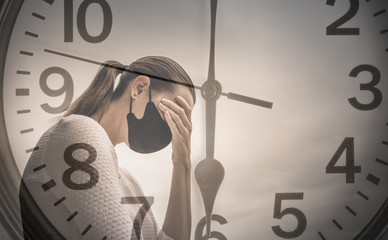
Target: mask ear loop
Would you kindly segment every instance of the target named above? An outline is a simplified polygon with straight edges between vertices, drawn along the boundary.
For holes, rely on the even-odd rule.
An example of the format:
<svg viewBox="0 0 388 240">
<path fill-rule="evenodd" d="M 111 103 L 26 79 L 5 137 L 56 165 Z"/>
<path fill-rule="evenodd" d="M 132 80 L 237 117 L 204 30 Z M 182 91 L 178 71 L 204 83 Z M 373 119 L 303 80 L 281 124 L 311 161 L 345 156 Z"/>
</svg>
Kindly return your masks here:
<svg viewBox="0 0 388 240">
<path fill-rule="evenodd" d="M 150 83 L 149 92 L 149 102 L 151 102 L 151 85 Z"/>
</svg>

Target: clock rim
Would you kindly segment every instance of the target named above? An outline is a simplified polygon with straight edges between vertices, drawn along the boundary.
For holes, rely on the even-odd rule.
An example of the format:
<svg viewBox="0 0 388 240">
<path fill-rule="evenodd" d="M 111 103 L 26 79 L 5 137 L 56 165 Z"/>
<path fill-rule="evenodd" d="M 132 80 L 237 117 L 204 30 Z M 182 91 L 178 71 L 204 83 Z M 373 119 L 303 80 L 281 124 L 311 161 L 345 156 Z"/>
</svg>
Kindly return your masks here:
<svg viewBox="0 0 388 240">
<path fill-rule="evenodd" d="M 10 39 L 14 26 L 16 20 L 24 0 L 3 0 L 0 7 L 0 31 L 2 34 L 0 41 L 0 125 L 0 132 L 2 132 L 2 136 L 0 139 L 0 160 L 4 167 L 0 168 L 0 210 L 2 213 L 0 216 L 0 223 L 8 235 L 13 239 L 21 239 L 23 234 L 20 216 L 19 197 L 19 188 L 21 177 L 12 152 L 5 123 L 5 119 L 3 95 L 3 86 L 5 63 Z M 364 228 L 352 240 L 383 239 L 388 236 L 388 196 L 380 208 L 368 222 Z"/>
</svg>

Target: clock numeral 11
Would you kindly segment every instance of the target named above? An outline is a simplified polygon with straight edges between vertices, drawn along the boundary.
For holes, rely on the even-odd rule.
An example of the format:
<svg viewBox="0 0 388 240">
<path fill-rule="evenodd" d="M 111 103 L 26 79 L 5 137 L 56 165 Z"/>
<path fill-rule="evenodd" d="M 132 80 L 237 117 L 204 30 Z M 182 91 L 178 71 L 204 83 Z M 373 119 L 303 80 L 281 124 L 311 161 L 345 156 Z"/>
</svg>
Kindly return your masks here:
<svg viewBox="0 0 388 240">
<path fill-rule="evenodd" d="M 111 31 L 112 25 L 112 12 L 110 7 L 106 0 L 84 0 L 80 5 L 77 15 L 77 26 L 80 36 L 86 41 L 90 43 L 99 43 L 105 40 L 109 35 Z M 100 34 L 96 36 L 92 36 L 88 33 L 86 25 L 86 12 L 89 7 L 92 3 L 97 4 L 101 7 L 103 15 L 103 26 L 102 30 Z M 74 12 L 73 5 L 73 0 L 64 0 L 64 42 L 73 42 L 73 10 Z"/>
</svg>

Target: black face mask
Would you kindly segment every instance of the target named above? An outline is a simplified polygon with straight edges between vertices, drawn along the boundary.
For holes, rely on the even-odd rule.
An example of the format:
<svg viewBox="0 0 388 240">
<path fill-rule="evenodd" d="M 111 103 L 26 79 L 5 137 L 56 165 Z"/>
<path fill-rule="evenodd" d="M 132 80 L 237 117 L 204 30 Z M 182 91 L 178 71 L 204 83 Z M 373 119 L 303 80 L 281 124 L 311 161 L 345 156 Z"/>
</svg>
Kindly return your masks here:
<svg viewBox="0 0 388 240">
<path fill-rule="evenodd" d="M 140 153 L 152 153 L 160 150 L 167 146 L 171 142 L 172 138 L 172 134 L 167 122 L 163 120 L 158 111 L 156 106 L 151 100 L 151 88 L 150 86 L 149 95 L 149 102 L 147 103 L 143 118 L 138 120 L 132 112 L 132 97 L 130 100 L 130 111 L 127 116 L 128 130 L 128 139 L 130 147 L 133 151 Z"/>
</svg>

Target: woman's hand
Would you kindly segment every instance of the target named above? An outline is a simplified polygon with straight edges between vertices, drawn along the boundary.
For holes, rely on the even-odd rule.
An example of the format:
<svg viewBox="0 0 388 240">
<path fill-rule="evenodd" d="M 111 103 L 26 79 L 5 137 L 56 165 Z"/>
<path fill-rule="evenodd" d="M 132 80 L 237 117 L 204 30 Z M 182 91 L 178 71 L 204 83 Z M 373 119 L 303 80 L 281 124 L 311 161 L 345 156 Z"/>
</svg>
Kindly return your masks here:
<svg viewBox="0 0 388 240">
<path fill-rule="evenodd" d="M 186 170 L 191 170 L 190 154 L 191 152 L 191 134 L 192 130 L 191 115 L 192 110 L 190 106 L 184 98 L 179 95 L 176 99 L 177 103 L 165 98 L 158 104 L 159 109 L 164 112 L 163 113 L 166 121 L 169 126 L 172 133 L 172 160 L 174 166 L 182 166 Z"/>
</svg>

